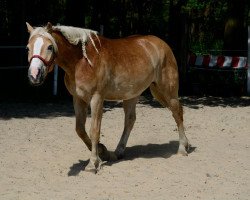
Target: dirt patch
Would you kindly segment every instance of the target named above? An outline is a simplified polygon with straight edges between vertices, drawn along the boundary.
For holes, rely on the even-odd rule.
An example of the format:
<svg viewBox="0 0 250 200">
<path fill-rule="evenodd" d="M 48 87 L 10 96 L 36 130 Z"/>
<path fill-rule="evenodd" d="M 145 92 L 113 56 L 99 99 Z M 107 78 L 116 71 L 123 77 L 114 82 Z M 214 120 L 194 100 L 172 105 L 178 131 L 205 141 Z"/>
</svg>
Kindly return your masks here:
<svg viewBox="0 0 250 200">
<path fill-rule="evenodd" d="M 176 152 L 178 147 L 178 136 L 175 123 L 170 112 L 163 108 L 156 102 L 151 99 L 143 98 L 137 106 L 137 120 L 128 142 L 125 158 L 114 163 L 105 163 L 102 170 L 96 175 L 83 171 L 87 164 L 90 153 L 74 131 L 75 122 L 72 102 L 44 102 L 36 104 L 32 103 L 13 103 L 9 102 L 0 104 L 0 155 L 1 159 L 0 172 L 0 199 L 8 200 L 12 199 L 39 200 L 56 199 L 60 200 L 87 199 L 184 199 L 192 200 L 197 199 L 233 199 L 248 200 L 250 195 L 250 142 L 249 138 L 250 122 L 250 98 L 217 98 L 213 97 L 197 98 L 183 97 L 186 134 L 193 146 L 188 157 L 178 156 Z M 101 142 L 105 144 L 109 150 L 114 150 L 122 133 L 124 116 L 120 103 L 107 103 L 105 108 L 102 124 Z M 89 129 L 89 117 L 86 125 Z"/>
</svg>

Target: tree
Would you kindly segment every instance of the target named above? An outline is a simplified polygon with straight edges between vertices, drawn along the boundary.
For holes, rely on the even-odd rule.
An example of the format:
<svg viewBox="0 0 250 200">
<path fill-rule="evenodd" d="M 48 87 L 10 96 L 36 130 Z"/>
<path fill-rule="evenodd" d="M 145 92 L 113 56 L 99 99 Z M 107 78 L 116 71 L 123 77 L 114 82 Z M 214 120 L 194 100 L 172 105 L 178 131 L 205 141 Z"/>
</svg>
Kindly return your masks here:
<svg viewBox="0 0 250 200">
<path fill-rule="evenodd" d="M 247 20 L 247 14 L 248 10 L 247 1 L 245 0 L 241 0 L 240 4 L 239 1 L 235 0 L 230 0 L 228 6 L 228 16 L 225 24 L 224 35 L 224 49 L 230 51 L 226 51 L 228 55 L 242 55 L 246 56 L 248 54 L 246 53 L 247 47 L 247 27 L 248 26 L 244 25 Z"/>
</svg>

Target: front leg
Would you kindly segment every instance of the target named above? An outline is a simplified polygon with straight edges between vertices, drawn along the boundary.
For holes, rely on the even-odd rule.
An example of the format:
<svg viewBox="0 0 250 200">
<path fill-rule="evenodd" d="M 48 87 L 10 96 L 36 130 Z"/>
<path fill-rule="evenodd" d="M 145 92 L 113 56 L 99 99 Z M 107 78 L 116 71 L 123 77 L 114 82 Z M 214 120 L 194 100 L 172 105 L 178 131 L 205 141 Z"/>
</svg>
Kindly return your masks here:
<svg viewBox="0 0 250 200">
<path fill-rule="evenodd" d="M 80 98 L 76 96 L 74 96 L 73 99 L 75 112 L 76 118 L 76 131 L 78 135 L 83 141 L 86 145 L 87 147 L 90 151 L 92 150 L 92 146 L 91 141 L 87 133 L 86 134 L 85 126 L 87 115 L 88 108 L 88 104 L 83 100 Z M 99 143 L 98 146 L 98 151 L 99 155 L 102 160 L 107 161 L 112 160 L 111 156 L 110 158 L 110 153 L 109 153 L 104 145 Z"/>
<path fill-rule="evenodd" d="M 76 131 L 78 135 L 83 141 L 91 152 L 92 147 L 91 146 L 91 141 L 89 137 L 86 132 L 85 128 L 86 118 L 87 118 L 88 104 L 78 97 L 76 96 L 74 96 L 73 99 L 73 103 L 75 112 L 76 120 Z"/>
<path fill-rule="evenodd" d="M 138 97 L 132 99 L 126 100 L 123 101 L 123 107 L 125 115 L 125 120 L 123 133 L 118 145 L 115 151 L 115 154 L 119 160 L 121 158 L 124 156 L 124 153 L 129 136 L 132 129 L 134 125 L 136 118 L 136 104 L 138 100 Z"/>
<path fill-rule="evenodd" d="M 90 106 L 91 104 L 91 119 L 90 136 L 92 149 L 89 163 L 85 169 L 86 171 L 90 171 L 96 173 L 101 167 L 102 161 L 99 156 L 98 146 L 100 138 L 100 130 L 102 117 L 103 109 L 103 97 L 99 94 L 94 94 L 91 100 Z"/>
</svg>

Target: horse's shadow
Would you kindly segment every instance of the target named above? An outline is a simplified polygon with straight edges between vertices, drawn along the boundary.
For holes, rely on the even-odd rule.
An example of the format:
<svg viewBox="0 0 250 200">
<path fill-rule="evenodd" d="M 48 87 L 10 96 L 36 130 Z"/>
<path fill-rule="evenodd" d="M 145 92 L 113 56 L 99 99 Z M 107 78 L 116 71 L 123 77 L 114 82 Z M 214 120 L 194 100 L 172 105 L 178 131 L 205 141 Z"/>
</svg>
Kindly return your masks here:
<svg viewBox="0 0 250 200">
<path fill-rule="evenodd" d="M 68 173 L 68 176 L 77 176 L 80 172 L 85 170 L 85 168 L 89 162 L 89 160 L 83 161 L 84 160 L 79 160 L 79 162 L 74 164 L 70 167 L 70 169 Z"/>
<path fill-rule="evenodd" d="M 161 144 L 156 144 L 138 145 L 126 148 L 125 154 L 123 158 L 118 160 L 119 161 L 112 162 L 108 162 L 104 163 L 104 165 L 109 166 L 120 162 L 124 162 L 129 160 L 133 160 L 137 158 L 147 158 L 147 159 L 159 157 L 165 158 L 169 158 L 177 153 L 179 142 L 177 141 L 170 141 L 169 143 Z M 72 165 L 68 173 L 68 176 L 76 176 L 82 171 L 84 171 L 89 161 L 90 160 L 82 161 L 84 160 L 79 160 L 79 162 Z M 196 148 L 197 147 L 190 147 L 188 151 L 188 154 L 192 153 Z"/>
</svg>

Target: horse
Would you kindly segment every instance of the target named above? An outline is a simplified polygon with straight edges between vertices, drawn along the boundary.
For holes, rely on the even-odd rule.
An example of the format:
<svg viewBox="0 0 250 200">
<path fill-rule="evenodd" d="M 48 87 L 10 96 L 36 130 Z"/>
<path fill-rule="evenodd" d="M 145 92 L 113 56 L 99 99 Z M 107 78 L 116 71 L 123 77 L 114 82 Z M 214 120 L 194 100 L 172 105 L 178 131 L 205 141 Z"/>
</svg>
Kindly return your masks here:
<svg viewBox="0 0 250 200">
<path fill-rule="evenodd" d="M 55 64 L 61 67 L 65 72 L 64 82 L 68 91 L 73 97 L 73 102 L 76 120 L 75 129 L 78 135 L 83 141 L 91 152 L 89 163 L 84 170 L 96 173 L 101 169 L 103 161 L 114 161 L 123 157 L 128 139 L 136 119 L 136 104 L 140 95 L 149 87 L 154 98 L 159 101 L 163 107 L 169 108 L 176 123 L 178 128 L 179 140 L 178 154 L 184 155 L 188 155 L 187 151 L 190 145 L 184 131 L 183 118 L 183 109 L 178 96 L 179 83 L 177 62 L 171 49 L 164 41 L 157 37 L 152 35 L 142 36 L 138 35 L 117 39 L 109 39 L 100 35 L 93 30 L 68 26 L 54 26 L 48 22 L 47 26 L 37 27 L 33 27 L 26 22 L 29 37 L 27 46 L 28 52 L 28 60 L 29 64 L 28 75 L 29 80 L 32 85 L 39 85 L 43 83 L 48 73 L 52 71 Z M 114 152 L 108 151 L 106 147 L 100 142 L 100 131 L 104 101 L 116 101 L 122 99 L 125 116 L 124 130 L 117 146 Z M 91 107 L 91 122 L 89 136 L 85 129 L 88 107 Z"/>
</svg>

